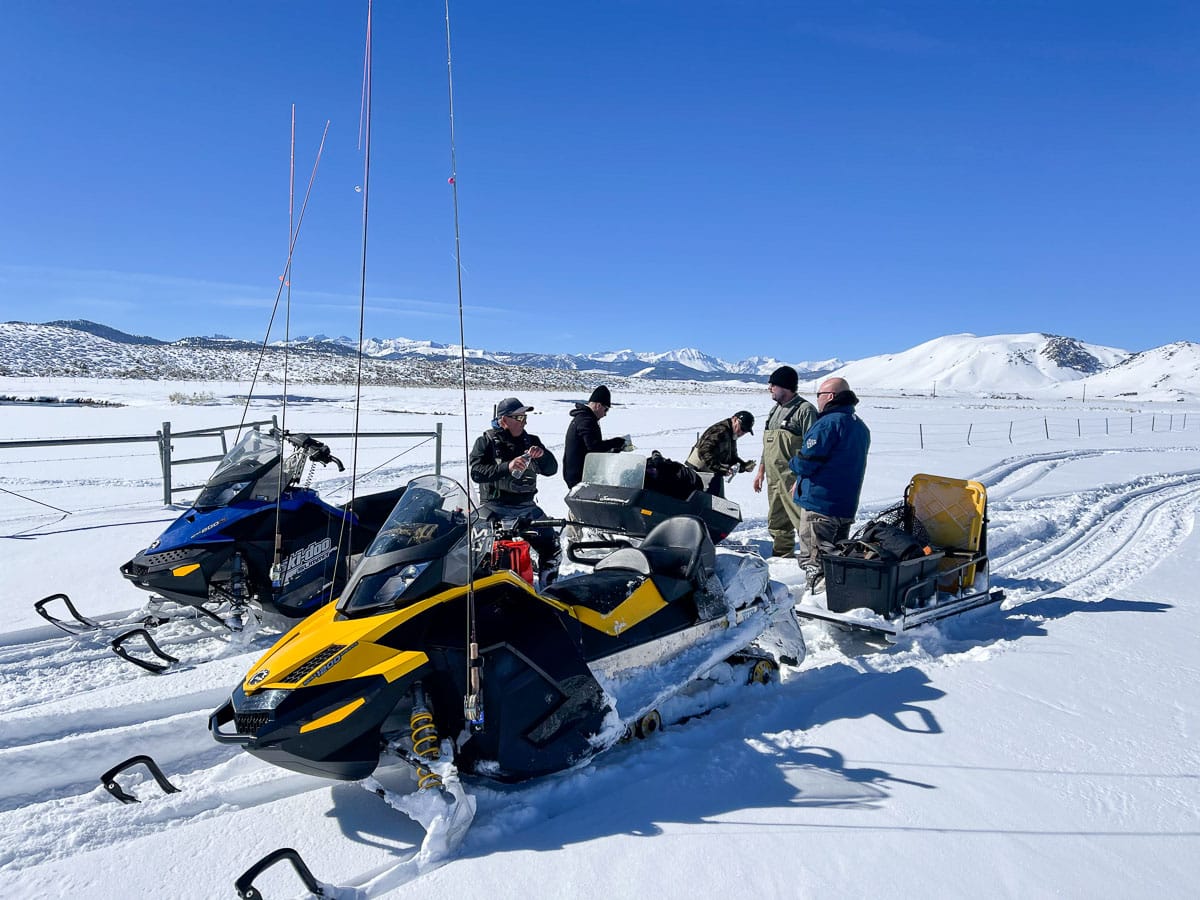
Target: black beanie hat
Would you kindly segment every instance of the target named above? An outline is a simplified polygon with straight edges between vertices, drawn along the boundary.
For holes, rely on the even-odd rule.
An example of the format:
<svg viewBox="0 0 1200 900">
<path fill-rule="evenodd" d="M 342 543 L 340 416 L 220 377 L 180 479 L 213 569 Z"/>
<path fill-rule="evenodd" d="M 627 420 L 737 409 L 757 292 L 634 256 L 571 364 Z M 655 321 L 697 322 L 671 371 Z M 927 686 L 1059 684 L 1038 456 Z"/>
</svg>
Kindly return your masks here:
<svg viewBox="0 0 1200 900">
<path fill-rule="evenodd" d="M 612 405 L 611 395 L 609 390 L 606 385 L 601 385 L 592 391 L 588 403 L 597 402 L 610 409 Z"/>
<path fill-rule="evenodd" d="M 798 373 L 793 367 L 785 365 L 776 369 L 769 378 L 769 385 L 773 385 L 781 387 L 792 392 L 796 392 L 798 388 Z"/>
</svg>

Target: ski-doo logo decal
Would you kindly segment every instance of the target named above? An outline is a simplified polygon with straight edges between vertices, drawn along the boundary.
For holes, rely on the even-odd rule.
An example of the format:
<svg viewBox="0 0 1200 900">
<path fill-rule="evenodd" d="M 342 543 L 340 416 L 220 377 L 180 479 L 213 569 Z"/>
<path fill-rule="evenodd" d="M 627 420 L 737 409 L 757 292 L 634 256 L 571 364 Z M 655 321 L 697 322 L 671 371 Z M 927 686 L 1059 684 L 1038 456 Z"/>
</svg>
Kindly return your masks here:
<svg viewBox="0 0 1200 900">
<path fill-rule="evenodd" d="M 328 537 L 296 551 L 284 559 L 282 565 L 284 582 L 291 580 L 302 573 L 326 560 L 333 551 L 332 542 Z"/>
<path fill-rule="evenodd" d="M 269 677 L 270 673 L 269 669 L 263 668 L 258 671 L 248 680 L 247 684 L 250 686 L 255 686 L 262 683 L 264 681 Z"/>
<path fill-rule="evenodd" d="M 808 438 L 805 443 L 807 449 L 811 449 L 815 446 L 817 442 L 815 438 Z"/>
</svg>

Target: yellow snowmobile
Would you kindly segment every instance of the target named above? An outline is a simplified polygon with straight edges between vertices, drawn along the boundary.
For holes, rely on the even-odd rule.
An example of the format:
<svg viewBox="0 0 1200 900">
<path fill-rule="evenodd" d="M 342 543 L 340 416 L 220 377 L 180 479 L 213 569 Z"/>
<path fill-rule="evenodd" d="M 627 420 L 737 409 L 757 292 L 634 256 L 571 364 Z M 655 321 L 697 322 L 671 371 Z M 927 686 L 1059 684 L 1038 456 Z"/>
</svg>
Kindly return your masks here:
<svg viewBox="0 0 1200 900">
<path fill-rule="evenodd" d="M 450 478 L 430 475 L 413 480 L 352 575 L 342 596 L 296 626 L 251 667 L 229 700 L 209 717 L 215 739 L 241 745 L 252 754 L 284 768 L 344 780 L 364 779 L 387 754 L 408 761 L 422 786 L 438 783 L 436 757 L 450 755 L 461 771 L 515 782 L 575 766 L 616 743 L 630 730 L 653 727 L 659 706 L 727 660 L 741 662 L 761 676 L 779 663 L 800 664 L 805 649 L 787 588 L 768 579 L 766 563 L 755 554 L 716 550 L 700 518 L 673 517 L 653 528 L 639 547 L 618 549 L 586 573 L 561 579 L 540 592 L 518 573 L 493 563 L 516 555 L 492 553 L 496 529 L 470 514 L 465 490 Z"/>
</svg>

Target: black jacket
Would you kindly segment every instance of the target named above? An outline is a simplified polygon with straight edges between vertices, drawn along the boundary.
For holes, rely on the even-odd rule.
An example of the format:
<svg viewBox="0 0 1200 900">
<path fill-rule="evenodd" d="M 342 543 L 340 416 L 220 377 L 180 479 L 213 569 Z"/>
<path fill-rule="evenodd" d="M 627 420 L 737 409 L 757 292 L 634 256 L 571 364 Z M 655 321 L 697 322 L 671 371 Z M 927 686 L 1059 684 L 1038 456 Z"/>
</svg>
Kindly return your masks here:
<svg viewBox="0 0 1200 900">
<path fill-rule="evenodd" d="M 619 452 L 624 447 L 624 438 L 603 439 L 599 421 L 590 407 L 586 404 L 576 403 L 574 409 L 570 412 L 571 420 L 566 433 L 563 463 L 563 477 L 569 490 L 582 480 L 586 453 L 609 452 Z"/>
<path fill-rule="evenodd" d="M 558 461 L 536 436 L 524 431 L 518 440 L 503 428 L 491 428 L 478 437 L 469 456 L 471 479 L 480 485 L 481 500 L 485 502 L 494 500 L 512 504 L 532 503 L 537 491 L 537 475 L 555 475 L 558 470 Z M 531 460 L 528 468 L 521 478 L 515 478 L 510 474 L 507 463 L 533 446 L 541 447 L 545 454 L 536 460 Z"/>
</svg>

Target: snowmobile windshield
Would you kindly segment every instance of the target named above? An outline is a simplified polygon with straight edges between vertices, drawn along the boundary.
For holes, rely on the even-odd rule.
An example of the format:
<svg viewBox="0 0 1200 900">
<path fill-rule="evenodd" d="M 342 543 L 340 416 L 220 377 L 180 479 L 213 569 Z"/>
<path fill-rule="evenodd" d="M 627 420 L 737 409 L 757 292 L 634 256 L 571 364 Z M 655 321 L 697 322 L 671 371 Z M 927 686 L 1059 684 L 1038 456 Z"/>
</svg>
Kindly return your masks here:
<svg viewBox="0 0 1200 900">
<path fill-rule="evenodd" d="M 585 458 L 582 479 L 584 483 L 629 488 L 643 488 L 646 470 L 646 457 L 640 454 L 630 453 L 590 453 Z"/>
<path fill-rule="evenodd" d="M 449 585 L 465 585 L 467 581 L 467 545 L 469 538 L 466 491 L 452 479 L 432 475 L 419 477 L 410 482 L 401 498 L 357 567 L 338 606 L 339 611 L 350 616 L 368 614 L 409 605 Z"/>
<path fill-rule="evenodd" d="M 205 510 L 219 508 L 250 496 L 266 500 L 277 498 L 279 487 L 278 466 L 281 454 L 280 440 L 277 433 L 251 430 L 222 459 L 194 504 L 197 509 Z"/>
</svg>

